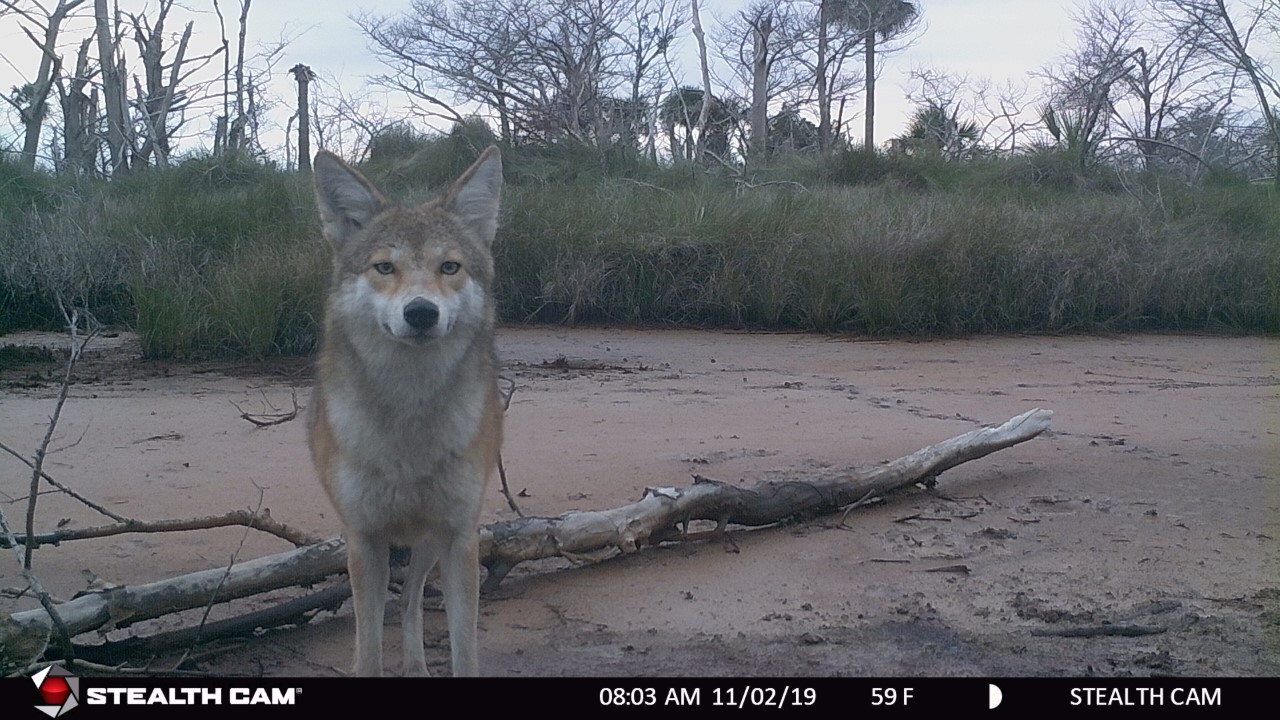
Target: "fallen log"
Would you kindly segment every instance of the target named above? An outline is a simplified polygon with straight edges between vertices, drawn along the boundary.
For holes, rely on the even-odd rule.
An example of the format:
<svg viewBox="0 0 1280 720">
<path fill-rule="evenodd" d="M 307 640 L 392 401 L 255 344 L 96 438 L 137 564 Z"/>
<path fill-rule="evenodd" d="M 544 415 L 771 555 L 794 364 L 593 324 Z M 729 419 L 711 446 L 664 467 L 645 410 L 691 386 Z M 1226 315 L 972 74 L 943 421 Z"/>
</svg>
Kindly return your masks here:
<svg viewBox="0 0 1280 720">
<path fill-rule="evenodd" d="M 119 586 L 101 591 L 87 593 L 55 606 L 69 633 L 73 636 L 107 626 L 122 627 L 141 621 L 210 604 L 211 598 L 222 602 L 294 585 L 310 585 L 346 569 L 345 542 L 335 538 L 292 551 L 234 564 L 229 568 L 216 568 L 136 586 Z M 0 620 L 0 669 L 24 665 L 43 655 L 51 632 L 50 616 L 42 609 L 16 613 Z"/>
<path fill-rule="evenodd" d="M 146 657 L 184 649 L 201 643 L 253 637 L 259 629 L 270 629 L 289 624 L 303 624 L 310 621 L 314 614 L 321 610 L 335 610 L 351 596 L 350 585 L 344 581 L 316 592 L 256 611 L 199 626 L 188 627 L 147 636 L 137 636 L 101 644 L 75 646 L 76 659 L 111 665 L 123 662 L 125 658 Z"/>
<path fill-rule="evenodd" d="M 721 529 L 728 524 L 751 526 L 771 525 L 791 518 L 829 512 L 928 480 L 953 467 L 1035 437 L 1049 427 L 1052 411 L 1036 408 L 997 426 L 979 429 L 923 449 L 882 466 L 850 476 L 836 476 L 808 481 L 766 482 L 741 488 L 698 476 L 689 488 L 647 488 L 641 501 L 610 510 L 571 512 L 556 518 L 528 517 L 481 527 L 481 561 L 489 572 L 484 586 L 490 590 L 519 562 L 560 556 L 598 558 L 603 554 L 631 553 L 644 546 L 678 538 L 692 520 L 714 520 Z"/>
<path fill-rule="evenodd" d="M 641 500 L 612 510 L 571 512 L 555 518 L 527 517 L 480 527 L 481 562 L 489 572 L 484 585 L 491 590 L 519 562 L 557 557 L 579 560 L 632 552 L 661 542 L 680 540 L 693 520 L 712 520 L 721 529 L 728 525 L 760 526 L 837 510 L 924 482 L 930 482 L 950 468 L 1031 439 L 1049 428 L 1052 411 L 1034 408 L 997 426 L 974 430 L 864 472 L 805 481 L 765 482 L 743 488 L 697 476 L 693 485 L 682 488 L 647 488 Z M 172 613 L 295 585 L 309 585 L 346 570 L 345 543 L 338 537 L 296 550 L 137 586 L 120 586 L 77 597 L 56 607 L 72 636 L 111 625 L 118 627 Z M 44 654 L 52 627 L 48 613 L 40 608 L 0 617 L 0 668 L 23 666 Z"/>
</svg>

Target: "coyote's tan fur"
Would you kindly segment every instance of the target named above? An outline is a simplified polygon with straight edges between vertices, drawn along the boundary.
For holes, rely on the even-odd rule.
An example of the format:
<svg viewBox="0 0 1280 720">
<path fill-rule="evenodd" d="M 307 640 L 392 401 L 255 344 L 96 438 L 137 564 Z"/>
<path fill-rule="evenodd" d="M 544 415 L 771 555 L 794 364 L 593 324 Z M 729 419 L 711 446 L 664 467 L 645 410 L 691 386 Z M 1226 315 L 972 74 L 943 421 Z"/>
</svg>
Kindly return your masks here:
<svg viewBox="0 0 1280 720">
<path fill-rule="evenodd" d="M 502 413 L 494 352 L 493 265 L 491 246 L 496 232 L 502 169 L 498 149 L 491 147 L 439 198 L 413 208 L 390 203 L 367 179 L 329 152 L 318 153 L 314 165 L 316 192 L 325 235 L 333 249 L 333 271 L 309 427 L 309 447 L 321 480 L 345 527 L 356 618 L 356 672 L 361 675 L 381 675 L 383 620 L 389 577 L 389 549 L 393 545 L 409 546 L 413 552 L 404 587 L 404 674 L 427 674 L 423 642 L 423 587 L 428 572 L 439 560 L 455 676 L 477 674 L 478 553 L 477 526 L 486 481 L 496 464 L 501 438 Z"/>
</svg>

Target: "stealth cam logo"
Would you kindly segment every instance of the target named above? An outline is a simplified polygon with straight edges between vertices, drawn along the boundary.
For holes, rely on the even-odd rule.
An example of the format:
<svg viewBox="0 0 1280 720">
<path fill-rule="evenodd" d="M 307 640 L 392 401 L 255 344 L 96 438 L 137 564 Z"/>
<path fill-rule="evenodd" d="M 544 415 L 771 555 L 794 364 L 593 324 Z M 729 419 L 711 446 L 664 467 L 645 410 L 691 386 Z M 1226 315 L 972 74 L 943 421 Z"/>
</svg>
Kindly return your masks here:
<svg viewBox="0 0 1280 720">
<path fill-rule="evenodd" d="M 60 717 L 79 705 L 80 687 L 80 680 L 61 667 L 50 666 L 36 673 L 32 678 L 45 704 L 35 706 L 35 708 L 53 718 Z"/>
</svg>

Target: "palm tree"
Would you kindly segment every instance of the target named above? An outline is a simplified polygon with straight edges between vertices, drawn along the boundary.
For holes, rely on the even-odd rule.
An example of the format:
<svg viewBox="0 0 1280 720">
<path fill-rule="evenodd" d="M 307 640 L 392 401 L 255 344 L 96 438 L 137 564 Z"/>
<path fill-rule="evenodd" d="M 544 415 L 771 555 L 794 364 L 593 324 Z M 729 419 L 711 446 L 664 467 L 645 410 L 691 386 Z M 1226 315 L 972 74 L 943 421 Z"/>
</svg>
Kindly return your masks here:
<svg viewBox="0 0 1280 720">
<path fill-rule="evenodd" d="M 962 160 L 971 154 L 981 138 L 981 130 L 974 121 L 959 121 L 958 112 L 931 101 L 915 111 L 907 131 L 896 140 L 899 145 L 912 150 L 918 149 L 939 155 L 946 160 Z"/>
<path fill-rule="evenodd" d="M 694 160 L 696 144 L 694 135 L 705 92 L 700 88 L 686 86 L 671 92 L 661 105 L 660 116 L 664 129 L 670 140 L 673 161 Z M 744 116 L 743 110 L 731 102 L 712 96 L 703 148 L 705 152 L 712 153 L 722 158 L 730 151 L 730 138 L 733 131 L 738 128 Z M 677 134 L 677 126 L 681 129 L 684 141 Z"/>
<path fill-rule="evenodd" d="M 1081 174 L 1086 173 L 1096 160 L 1098 147 L 1102 134 L 1100 111 L 1084 110 L 1055 109 L 1048 102 L 1040 107 L 1040 117 L 1054 141 L 1053 147 L 1062 152 L 1071 162 L 1074 169 Z"/>
<path fill-rule="evenodd" d="M 920 10 L 914 3 L 903 0 L 828 0 L 838 4 L 845 23 L 861 29 L 864 37 L 865 73 L 865 108 L 864 147 L 869 150 L 874 147 L 875 86 L 876 72 L 875 58 L 877 38 L 886 40 L 895 37 L 912 28 L 920 17 Z"/>
<path fill-rule="evenodd" d="M 865 145 L 869 149 L 874 146 L 874 129 L 875 59 L 877 38 L 886 39 L 895 37 L 912 28 L 920 16 L 920 10 L 915 4 L 901 0 L 818 0 L 816 81 L 819 106 L 819 135 L 824 153 L 831 149 L 833 133 L 830 116 L 830 99 L 827 95 L 827 65 L 830 60 L 827 56 L 834 32 L 839 32 L 841 37 L 853 36 L 861 39 L 865 53 L 866 125 Z"/>
<path fill-rule="evenodd" d="M 767 133 L 768 145 L 767 149 L 770 156 L 782 151 L 800 153 L 811 152 L 819 148 L 819 128 L 811 121 L 801 116 L 797 106 L 784 104 L 780 112 L 768 119 Z"/>
</svg>

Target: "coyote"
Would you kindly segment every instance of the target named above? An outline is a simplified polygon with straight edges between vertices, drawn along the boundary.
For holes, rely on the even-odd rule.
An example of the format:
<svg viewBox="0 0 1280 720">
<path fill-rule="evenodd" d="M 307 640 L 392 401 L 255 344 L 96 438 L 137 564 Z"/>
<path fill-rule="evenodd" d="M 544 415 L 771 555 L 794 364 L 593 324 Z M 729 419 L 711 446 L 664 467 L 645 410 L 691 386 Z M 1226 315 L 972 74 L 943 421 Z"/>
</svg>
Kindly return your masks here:
<svg viewBox="0 0 1280 720">
<path fill-rule="evenodd" d="M 478 555 L 477 525 L 486 482 L 496 464 L 501 441 L 502 412 L 494 347 L 493 260 L 491 250 L 497 226 L 503 164 L 497 147 L 489 147 L 441 197 L 411 208 L 388 201 L 367 179 L 330 152 L 318 152 L 314 164 L 315 189 L 324 232 L 333 252 L 333 270 L 309 424 L 309 448 L 321 481 L 345 528 L 356 619 L 356 673 L 363 676 L 381 675 L 384 609 L 389 581 L 389 553 L 391 545 L 409 546 L 412 553 L 404 589 L 404 675 L 427 675 L 423 641 L 423 587 L 428 573 L 439 560 L 455 677 L 477 675 Z"/>
</svg>

